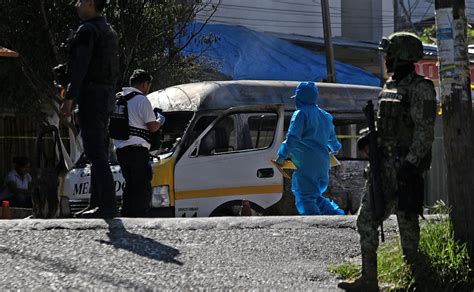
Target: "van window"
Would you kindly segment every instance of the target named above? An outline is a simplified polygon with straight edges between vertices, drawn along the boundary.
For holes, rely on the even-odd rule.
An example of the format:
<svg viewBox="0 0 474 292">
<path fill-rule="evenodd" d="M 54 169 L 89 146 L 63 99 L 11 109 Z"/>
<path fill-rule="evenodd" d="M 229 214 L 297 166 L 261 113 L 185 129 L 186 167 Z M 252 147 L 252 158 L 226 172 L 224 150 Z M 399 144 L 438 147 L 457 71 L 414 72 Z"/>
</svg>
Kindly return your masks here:
<svg viewBox="0 0 474 292">
<path fill-rule="evenodd" d="M 160 154 L 170 152 L 177 139 L 182 137 L 185 130 L 191 119 L 193 115 L 193 112 L 182 112 L 166 112 L 162 114 L 166 117 L 166 123 L 159 129 L 161 140 L 161 146 L 158 152 Z"/>
<path fill-rule="evenodd" d="M 230 152 L 242 151 L 268 148 L 272 145 L 274 138 L 278 120 L 278 115 L 275 113 L 236 113 L 225 117 L 216 123 L 212 129 L 203 137 L 199 150 L 199 155 L 202 156 L 218 154 Z"/>
<path fill-rule="evenodd" d="M 211 115 L 209 116 L 201 116 L 197 121 L 192 130 L 192 141 L 190 142 L 194 142 L 202 133 L 216 118 L 216 116 L 215 115 Z"/>
<path fill-rule="evenodd" d="M 278 117 L 276 113 L 263 113 L 259 114 L 250 114 L 247 120 L 251 138 L 251 149 L 262 149 L 270 147 L 272 144 L 275 136 L 276 126 L 277 128 Z"/>
<path fill-rule="evenodd" d="M 234 151 L 237 149 L 236 143 L 235 130 L 235 123 L 233 115 L 222 118 L 205 136 L 201 141 L 199 149 L 199 155 L 202 156 L 212 155 L 222 153 Z"/>
</svg>

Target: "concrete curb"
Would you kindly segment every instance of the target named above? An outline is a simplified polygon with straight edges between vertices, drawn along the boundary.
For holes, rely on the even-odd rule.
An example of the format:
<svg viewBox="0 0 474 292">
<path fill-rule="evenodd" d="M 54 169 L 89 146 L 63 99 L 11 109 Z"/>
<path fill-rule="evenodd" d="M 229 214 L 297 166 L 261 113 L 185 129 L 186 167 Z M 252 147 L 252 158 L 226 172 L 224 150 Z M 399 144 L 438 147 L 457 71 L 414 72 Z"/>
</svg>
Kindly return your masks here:
<svg viewBox="0 0 474 292">
<path fill-rule="evenodd" d="M 224 217 L 202 218 L 117 218 L 108 220 L 98 219 L 38 219 L 0 220 L 0 230 L 40 230 L 63 229 L 77 230 L 92 229 L 153 229 L 176 230 L 211 230 L 216 229 L 220 230 L 237 229 L 291 229 L 314 228 L 348 228 L 356 230 L 356 220 L 357 216 L 352 215 L 348 216 L 289 216 L 267 217 Z M 395 216 L 391 216 L 384 224 L 385 229 L 389 231 L 395 228 L 397 224 Z"/>
</svg>

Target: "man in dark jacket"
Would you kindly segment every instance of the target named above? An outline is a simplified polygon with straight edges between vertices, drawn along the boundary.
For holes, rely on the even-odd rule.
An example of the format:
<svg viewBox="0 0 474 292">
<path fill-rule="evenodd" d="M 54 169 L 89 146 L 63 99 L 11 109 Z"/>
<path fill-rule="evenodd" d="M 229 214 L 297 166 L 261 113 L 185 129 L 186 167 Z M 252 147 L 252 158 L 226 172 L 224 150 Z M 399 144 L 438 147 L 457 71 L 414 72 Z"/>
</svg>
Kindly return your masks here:
<svg viewBox="0 0 474 292">
<path fill-rule="evenodd" d="M 87 218 L 112 218 L 116 216 L 117 210 L 113 178 L 108 162 L 107 131 L 109 116 L 112 110 L 119 72 L 119 50 L 117 34 L 101 14 L 108 0 L 78 0 L 76 4 L 77 13 L 82 21 L 70 42 L 68 61 L 66 65 L 66 74 L 68 82 L 64 102 L 61 109 L 62 113 L 67 116 L 71 115 L 73 103 L 78 105 L 80 129 L 85 153 L 92 164 L 91 169 L 91 195 L 88 208 L 76 214 L 76 217 Z"/>
</svg>

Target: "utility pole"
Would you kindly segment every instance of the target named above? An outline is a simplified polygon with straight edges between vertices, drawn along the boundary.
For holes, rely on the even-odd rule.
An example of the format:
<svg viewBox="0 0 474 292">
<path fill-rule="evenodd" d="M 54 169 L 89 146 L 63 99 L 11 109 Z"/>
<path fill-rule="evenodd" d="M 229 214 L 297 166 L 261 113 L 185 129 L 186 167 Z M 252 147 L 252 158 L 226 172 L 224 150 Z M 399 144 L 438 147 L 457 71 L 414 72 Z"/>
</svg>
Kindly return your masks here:
<svg viewBox="0 0 474 292">
<path fill-rule="evenodd" d="M 397 0 L 395 0 L 393 1 L 394 19 L 394 32 L 398 32 L 400 29 L 400 16 L 399 5 Z"/>
<path fill-rule="evenodd" d="M 327 70 L 327 81 L 331 83 L 336 83 L 336 76 L 334 62 L 334 52 L 332 42 L 331 24 L 330 19 L 330 14 L 328 0 L 321 0 L 321 5 L 323 21 L 323 25 L 325 45 L 326 58 Z"/>
<path fill-rule="evenodd" d="M 447 168 L 448 196 L 451 212 L 450 216 L 452 220 L 455 237 L 462 242 L 467 242 L 471 258 L 474 259 L 474 185 L 472 181 L 474 174 L 474 149 L 472 111 L 472 103 L 470 87 L 470 72 L 467 45 L 467 20 L 465 14 L 465 0 L 435 0 L 436 16 L 436 33 L 438 41 L 438 51 L 440 86 L 440 101 L 442 105 L 442 111 L 445 153 Z"/>
</svg>

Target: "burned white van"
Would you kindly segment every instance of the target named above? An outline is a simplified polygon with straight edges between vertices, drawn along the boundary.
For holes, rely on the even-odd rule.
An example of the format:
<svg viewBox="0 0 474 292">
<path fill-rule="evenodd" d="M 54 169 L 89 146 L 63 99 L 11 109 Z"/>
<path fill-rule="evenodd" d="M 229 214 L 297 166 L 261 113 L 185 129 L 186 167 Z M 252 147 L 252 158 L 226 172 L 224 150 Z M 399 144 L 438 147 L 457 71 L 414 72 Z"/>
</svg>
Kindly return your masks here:
<svg viewBox="0 0 474 292">
<path fill-rule="evenodd" d="M 290 81 L 216 81 L 178 85 L 148 94 L 153 107 L 160 108 L 168 121 L 160 130 L 159 148 L 151 151 L 153 167 L 153 213 L 158 216 L 192 217 L 237 215 L 243 200 L 248 200 L 254 213 L 280 215 L 297 213 L 291 202 L 292 197 L 284 187 L 284 179 L 271 162 L 286 134 L 295 105 L 292 96 L 298 83 Z M 332 114 L 343 148 L 338 157 L 343 165 L 334 170 L 328 196 L 336 200 L 347 212 L 354 212 L 358 207 L 363 183 L 362 170 L 367 161 L 358 156 L 355 144 L 358 130 L 366 125 L 362 108 L 368 100 L 376 101 L 381 88 L 376 87 L 336 84 L 318 83 L 319 89 L 318 105 Z M 89 166 L 85 165 L 71 170 L 60 187 L 60 194 L 68 199 L 72 212 L 85 207 L 88 201 Z M 119 165 L 110 164 L 114 174 L 118 201 L 124 184 Z"/>
</svg>

